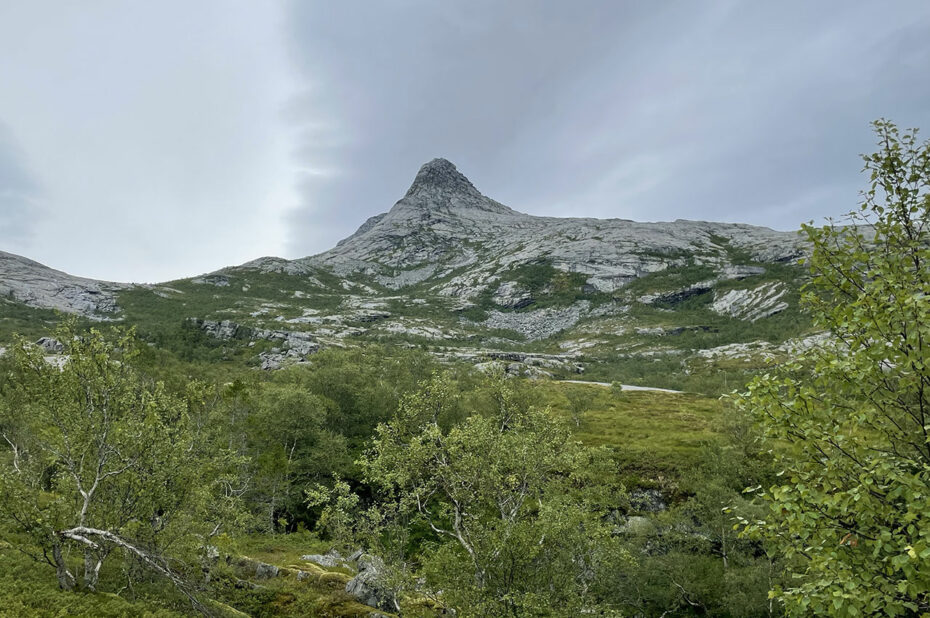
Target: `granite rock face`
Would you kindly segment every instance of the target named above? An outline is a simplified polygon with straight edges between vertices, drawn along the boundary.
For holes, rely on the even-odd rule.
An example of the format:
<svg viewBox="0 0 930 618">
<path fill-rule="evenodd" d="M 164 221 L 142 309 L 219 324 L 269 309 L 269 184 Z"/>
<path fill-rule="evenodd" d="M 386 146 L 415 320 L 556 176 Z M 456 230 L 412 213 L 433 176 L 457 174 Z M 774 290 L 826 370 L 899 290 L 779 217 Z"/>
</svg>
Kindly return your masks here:
<svg viewBox="0 0 930 618">
<path fill-rule="evenodd" d="M 238 268 L 245 269 L 251 269 L 266 273 L 281 273 L 295 275 L 303 275 L 312 272 L 312 269 L 300 263 L 282 258 L 266 256 L 248 262 L 239 266 Z"/>
<path fill-rule="evenodd" d="M 470 301 L 487 290 L 500 307 L 512 309 L 530 305 L 534 299 L 511 275 L 520 266 L 545 262 L 559 271 L 581 274 L 588 291 L 610 293 L 643 276 L 690 263 L 708 266 L 717 272 L 716 281 L 750 276 L 753 267 L 737 263 L 746 256 L 756 262 L 791 262 L 805 252 L 798 234 L 749 225 L 678 220 L 673 222 L 643 223 L 620 219 L 561 218 L 525 215 L 485 196 L 448 160 L 439 158 L 423 164 L 406 194 L 388 212 L 369 218 L 355 233 L 324 253 L 296 260 L 268 257 L 196 278 L 192 282 L 221 286 L 229 285 L 228 272 L 242 270 L 303 276 L 322 287 L 315 276 L 324 271 L 342 277 L 345 290 L 374 291 L 352 280 L 353 275 L 364 275 L 389 288 L 400 289 L 426 285 L 426 292 Z M 35 307 L 45 307 L 97 317 L 117 311 L 115 292 L 128 286 L 74 277 L 12 254 L 0 252 L 0 293 Z"/>
<path fill-rule="evenodd" d="M 750 289 L 739 289 L 731 290 L 717 296 L 710 307 L 716 313 L 754 322 L 760 319 L 771 316 L 788 308 L 788 303 L 784 300 L 787 290 L 786 285 L 772 281 Z"/>
<path fill-rule="evenodd" d="M 513 281 L 509 281 L 501 284 L 497 289 L 492 297 L 492 301 L 499 306 L 512 309 L 518 309 L 526 307 L 532 304 L 534 300 L 531 293 L 518 283 Z"/>
<path fill-rule="evenodd" d="M 97 319 L 111 319 L 119 309 L 116 302 L 116 292 L 129 286 L 122 284 L 112 283 L 77 277 L 52 269 L 32 260 L 12 254 L 0 251 L 0 296 L 11 298 L 31 307 L 53 309 L 65 312 L 78 314 Z"/>
<path fill-rule="evenodd" d="M 286 351 L 286 356 L 297 358 L 303 358 L 318 351 L 320 347 L 311 333 L 298 331 L 264 329 L 245 326 L 229 320 L 218 321 L 198 318 L 190 318 L 190 323 L 212 337 L 222 340 L 240 339 L 245 340 L 263 340 L 280 342 Z"/>
<path fill-rule="evenodd" d="M 552 307 L 522 312 L 507 312 L 495 311 L 489 312 L 488 318 L 480 324 L 486 328 L 511 330 L 521 334 L 530 341 L 548 338 L 575 325 L 588 313 L 590 306 L 589 301 L 580 301 L 570 306 L 563 308 Z"/>
<path fill-rule="evenodd" d="M 665 223 L 643 223 L 620 219 L 551 218 L 523 214 L 484 196 L 446 159 L 436 159 L 422 166 L 406 195 L 388 212 L 367 220 L 357 232 L 327 252 L 295 261 L 305 266 L 324 267 L 344 276 L 360 273 L 377 278 L 381 284 L 396 289 L 433 282 L 430 291 L 446 296 L 473 298 L 491 286 L 503 303 L 511 302 L 508 273 L 520 265 L 546 261 L 558 270 L 582 274 L 591 289 L 611 293 L 637 278 L 694 260 L 718 270 L 724 279 L 735 276 L 722 273 L 740 268 L 734 255 L 748 255 L 755 261 L 788 262 L 803 254 L 803 246 L 797 234 L 748 225 L 679 220 Z"/>
</svg>

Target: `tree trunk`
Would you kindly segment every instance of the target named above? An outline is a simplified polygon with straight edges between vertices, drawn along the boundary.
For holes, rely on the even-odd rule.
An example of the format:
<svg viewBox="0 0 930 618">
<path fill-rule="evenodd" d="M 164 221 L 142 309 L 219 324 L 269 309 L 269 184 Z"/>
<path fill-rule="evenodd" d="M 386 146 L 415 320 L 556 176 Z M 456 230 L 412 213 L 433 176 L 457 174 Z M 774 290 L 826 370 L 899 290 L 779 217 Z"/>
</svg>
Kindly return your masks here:
<svg viewBox="0 0 930 618">
<path fill-rule="evenodd" d="M 723 569 L 726 571 L 728 568 L 728 557 L 726 539 L 727 541 L 727 531 L 725 527 L 721 529 L 721 549 Z"/>
<path fill-rule="evenodd" d="M 102 563 L 102 558 L 95 555 L 92 550 L 86 549 L 84 553 L 84 572 L 83 581 L 84 589 L 90 591 L 95 592 L 97 583 L 99 579 L 99 573 Z"/>
<path fill-rule="evenodd" d="M 60 589 L 69 591 L 74 589 L 75 583 L 75 579 L 68 568 L 63 558 L 60 545 L 56 542 L 53 546 L 52 551 L 54 560 L 56 567 L 56 571 Z"/>
<path fill-rule="evenodd" d="M 269 508 L 269 514 L 268 512 L 270 531 L 273 535 L 276 531 L 275 524 L 275 512 L 277 492 L 277 483 L 275 483 L 273 487 Z"/>
</svg>

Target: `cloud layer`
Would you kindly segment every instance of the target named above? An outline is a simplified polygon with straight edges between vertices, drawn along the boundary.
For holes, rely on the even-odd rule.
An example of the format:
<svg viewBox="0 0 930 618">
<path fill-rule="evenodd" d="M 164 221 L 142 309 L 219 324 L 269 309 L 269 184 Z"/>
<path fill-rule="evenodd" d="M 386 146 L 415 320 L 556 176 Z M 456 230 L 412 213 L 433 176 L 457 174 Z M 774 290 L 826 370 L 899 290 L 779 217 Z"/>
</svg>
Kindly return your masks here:
<svg viewBox="0 0 930 618">
<path fill-rule="evenodd" d="M 6 245 L 0 249 L 13 252 L 29 247 L 34 238 L 35 227 L 41 215 L 39 183 L 29 170 L 21 150 L 6 127 L 0 124 L 0 239 L 6 240 Z"/>
<path fill-rule="evenodd" d="M 11 2 L 0 6 L 0 119 L 20 148 L 15 160 L 0 159 L 0 179 L 21 177 L 25 160 L 43 199 L 43 217 L 29 222 L 19 216 L 17 226 L 33 228 L 32 242 L 16 245 L 33 258 L 78 275 L 125 280 L 157 280 L 189 275 L 280 250 L 284 242 L 283 214 L 295 202 L 286 130 L 280 112 L 292 93 L 285 47 L 282 40 L 283 6 L 275 14 L 268 5 L 246 2 L 184 2 L 173 0 L 155 3 L 94 2 L 80 3 Z M 18 229 L 7 229 L 0 238 L 0 248 L 12 247 L 20 237 Z"/>
<path fill-rule="evenodd" d="M 571 3 L 528 0 L 277 2 L 232 1 L 68 4 L 14 1 L 0 7 L 0 246 L 81 275 L 123 280 L 163 280 L 195 274 L 267 254 L 297 257 L 325 250 L 403 195 L 420 164 L 439 155 L 451 159 L 485 193 L 518 210 L 540 215 L 741 221 L 787 229 L 853 208 L 863 181 L 858 153 L 873 150 L 869 121 L 882 116 L 930 132 L 930 4 L 917 0 L 888 3 L 687 1 L 653 3 L 592 0 Z"/>
<path fill-rule="evenodd" d="M 390 206 L 421 163 L 437 155 L 452 159 L 484 192 L 517 209 L 537 214 L 663 220 L 679 218 L 750 222 L 785 229 L 852 209 L 861 186 L 859 153 L 871 150 L 870 121 L 882 116 L 930 130 L 930 81 L 921 78 L 930 68 L 930 5 L 918 1 L 853 6 L 846 2 L 722 2 L 620 3 L 611 0 L 546 4 L 529 1 L 444 3 L 414 1 L 377 5 L 359 2 L 294 4 L 290 44 L 302 75 L 315 86 L 301 108 L 309 119 L 326 120 L 327 138 L 305 133 L 300 158 L 311 169 L 327 169 L 327 174 L 308 175 L 302 187 L 304 206 L 292 216 L 291 252 L 300 254 L 325 248 L 325 239 L 347 234 L 357 222 Z"/>
</svg>

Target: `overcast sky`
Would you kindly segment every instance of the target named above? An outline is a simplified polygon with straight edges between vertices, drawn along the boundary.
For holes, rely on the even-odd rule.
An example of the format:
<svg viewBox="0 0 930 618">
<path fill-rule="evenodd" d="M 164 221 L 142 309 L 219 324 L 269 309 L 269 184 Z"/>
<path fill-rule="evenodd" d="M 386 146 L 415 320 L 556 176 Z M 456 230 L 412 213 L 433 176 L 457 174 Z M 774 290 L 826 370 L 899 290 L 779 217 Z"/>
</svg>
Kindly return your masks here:
<svg viewBox="0 0 930 618">
<path fill-rule="evenodd" d="M 4 0 L 0 5 L 0 247 L 75 274 L 121 281 L 158 281 L 190 276 L 269 254 L 296 258 L 327 249 L 373 214 L 386 211 L 402 196 L 422 162 L 441 155 L 451 160 L 486 194 L 520 211 L 538 215 L 612 217 L 645 220 L 697 219 L 747 222 L 783 229 L 851 210 L 864 183 L 858 154 L 874 148 L 868 122 L 881 116 L 930 131 L 930 3 L 925 0 L 877 2 L 632 1 L 437 0 L 264 2 L 161 0 L 157 2 Z"/>
</svg>

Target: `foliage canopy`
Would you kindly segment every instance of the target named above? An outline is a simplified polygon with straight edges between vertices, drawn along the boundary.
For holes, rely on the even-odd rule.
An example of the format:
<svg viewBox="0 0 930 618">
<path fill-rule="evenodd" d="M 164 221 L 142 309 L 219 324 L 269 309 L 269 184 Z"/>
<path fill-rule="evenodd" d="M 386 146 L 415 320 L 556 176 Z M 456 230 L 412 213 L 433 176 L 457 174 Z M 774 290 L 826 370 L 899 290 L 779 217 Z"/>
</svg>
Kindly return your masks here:
<svg viewBox="0 0 930 618">
<path fill-rule="evenodd" d="M 810 261 L 812 281 L 803 296 L 817 326 L 831 333 L 828 344 L 803 354 L 776 373 L 755 378 L 739 402 L 759 419 L 782 474 L 777 484 L 759 490 L 770 511 L 762 520 L 746 522 L 748 531 L 765 537 L 784 558 L 794 578 L 789 586 L 773 591 L 797 615 L 917 615 L 930 610 L 930 319 L 930 142 L 919 142 L 915 131 L 902 132 L 889 121 L 875 122 L 879 151 L 863 158 L 871 179 L 860 209 L 848 215 L 851 226 L 804 227 L 813 249 Z"/>
</svg>

